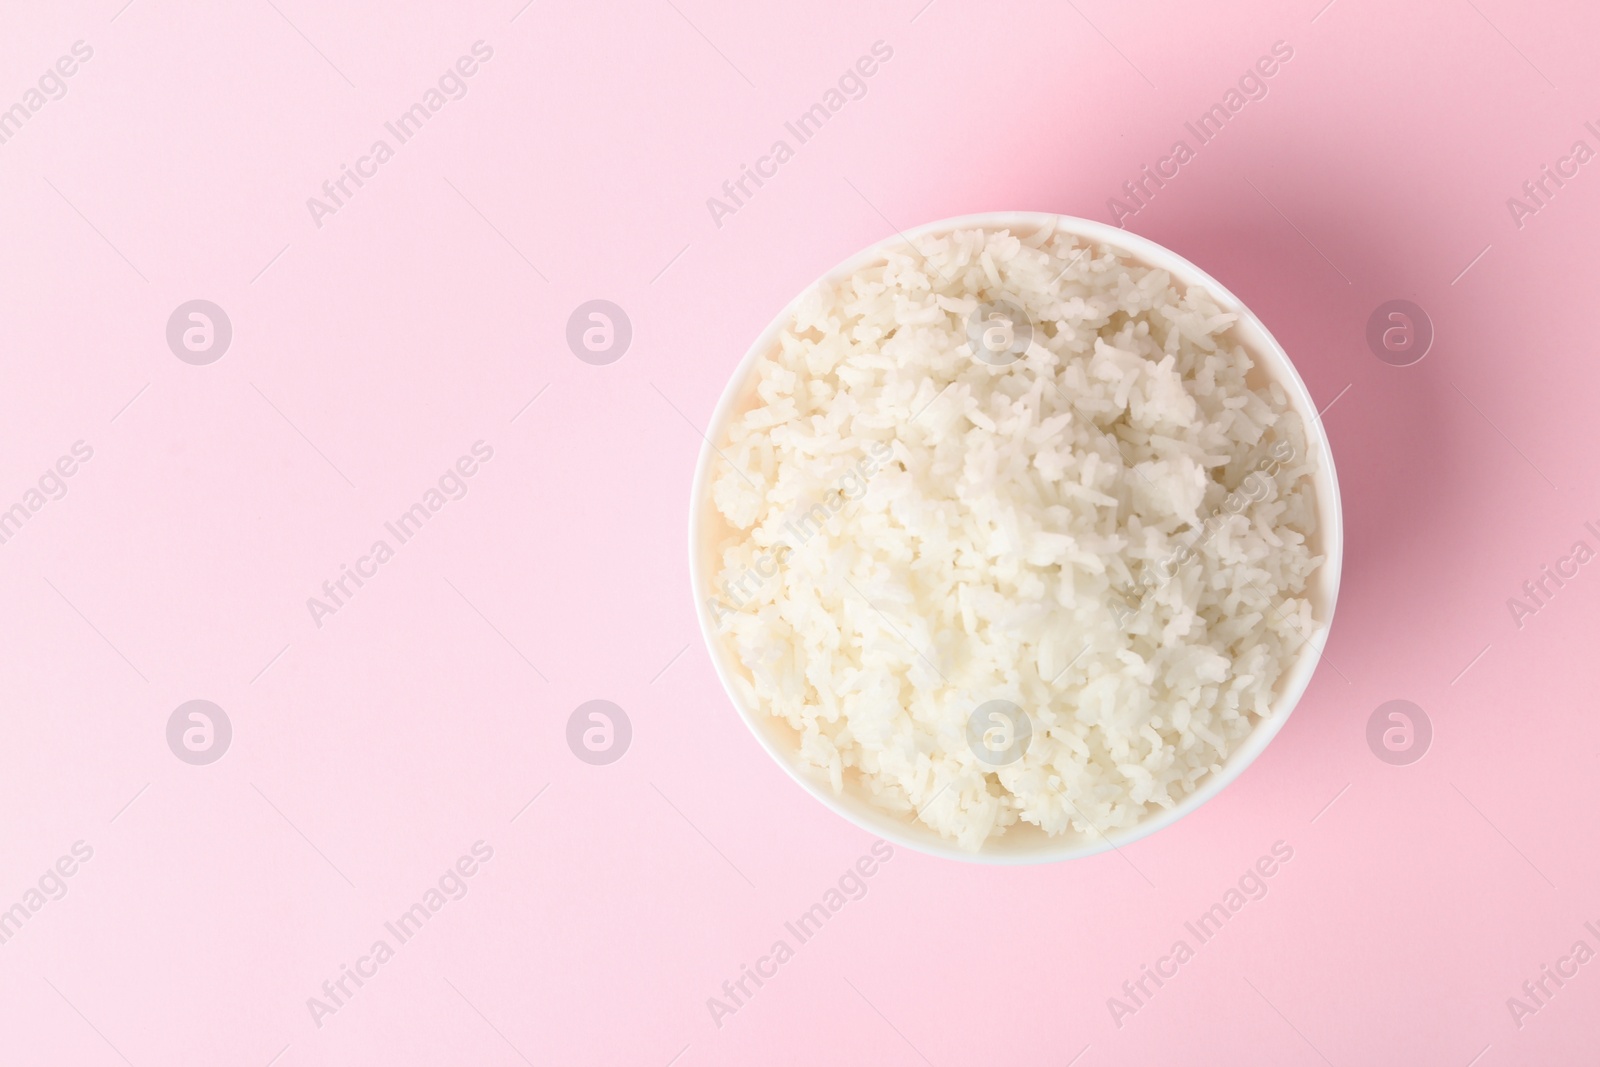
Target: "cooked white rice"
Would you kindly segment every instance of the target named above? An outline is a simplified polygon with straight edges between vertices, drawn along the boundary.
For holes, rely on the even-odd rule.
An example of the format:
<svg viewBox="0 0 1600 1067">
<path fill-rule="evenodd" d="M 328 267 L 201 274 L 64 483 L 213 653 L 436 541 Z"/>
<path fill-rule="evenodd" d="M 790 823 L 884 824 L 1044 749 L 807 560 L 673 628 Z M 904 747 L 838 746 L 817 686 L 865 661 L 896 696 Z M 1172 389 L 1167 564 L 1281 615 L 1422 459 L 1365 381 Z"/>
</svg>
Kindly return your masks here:
<svg viewBox="0 0 1600 1067">
<path fill-rule="evenodd" d="M 738 682 L 744 702 L 799 732 L 799 757 L 832 781 L 974 850 L 1019 822 L 1092 836 L 1130 827 L 1189 795 L 1271 711 L 1275 686 L 1315 624 L 1306 581 L 1321 561 L 1307 545 L 1317 522 L 1304 426 L 1276 383 L 1246 384 L 1253 360 L 1229 334 L 1232 321 L 1200 288 L 1178 289 L 1169 274 L 1061 233 L 963 230 L 888 251 L 883 261 L 808 294 L 771 354 L 759 363 L 754 394 L 719 445 L 712 500 L 732 532 L 717 548 L 711 615 L 746 676 Z M 967 323 L 980 304 L 1005 300 L 1032 321 L 1031 345 L 1014 361 L 975 358 Z M 969 742 L 968 719 L 989 701 L 1007 701 L 1023 710 L 1032 734 L 1020 759 L 998 767 Z"/>
</svg>

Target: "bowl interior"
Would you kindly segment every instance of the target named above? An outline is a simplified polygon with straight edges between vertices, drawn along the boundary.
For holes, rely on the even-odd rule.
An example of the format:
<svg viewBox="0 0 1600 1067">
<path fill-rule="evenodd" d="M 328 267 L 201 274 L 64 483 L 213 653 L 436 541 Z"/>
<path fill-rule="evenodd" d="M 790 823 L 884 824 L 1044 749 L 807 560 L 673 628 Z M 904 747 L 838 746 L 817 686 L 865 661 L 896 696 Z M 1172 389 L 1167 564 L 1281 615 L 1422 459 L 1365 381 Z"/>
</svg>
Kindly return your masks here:
<svg viewBox="0 0 1600 1067">
<path fill-rule="evenodd" d="M 714 548 L 734 532 L 711 502 L 709 488 L 716 453 L 711 444 L 725 441 L 728 425 L 752 403 L 757 363 L 770 352 L 808 289 L 797 295 L 760 335 L 732 375 L 707 430 L 692 489 L 689 538 L 691 579 L 702 631 L 720 680 L 743 719 L 770 755 L 821 802 L 864 829 L 904 847 L 961 860 L 998 863 L 1046 862 L 1088 855 L 1128 843 L 1168 825 L 1210 799 L 1249 765 L 1277 733 L 1309 684 L 1329 632 L 1337 596 L 1342 557 L 1342 516 L 1331 450 L 1314 402 L 1285 352 L 1255 315 L 1214 279 L 1179 255 L 1136 235 L 1091 220 L 1041 213 L 1016 212 L 975 215 L 932 223 L 879 242 L 844 261 L 813 284 L 837 280 L 883 259 L 886 251 L 922 237 L 971 228 L 1033 233 L 1047 226 L 1081 239 L 1111 246 L 1130 261 L 1167 270 L 1181 287 L 1203 286 L 1221 309 L 1240 316 L 1226 336 L 1242 345 L 1256 361 L 1248 382 L 1255 388 L 1269 381 L 1278 382 L 1303 420 L 1316 471 L 1312 478 L 1319 519 L 1310 547 L 1326 559 L 1313 575 L 1306 595 L 1313 605 L 1317 626 L 1277 685 L 1272 715 L 1262 720 L 1223 766 L 1174 807 L 1154 815 L 1134 827 L 1106 835 L 1069 833 L 1052 837 L 1032 824 L 1015 824 L 974 853 L 961 849 L 922 823 L 872 804 L 862 780 L 847 771 L 844 792 L 836 795 L 823 773 L 798 762 L 798 732 L 761 709 L 745 707 L 733 682 L 746 671 L 724 645 L 707 608 L 718 563 Z"/>
</svg>

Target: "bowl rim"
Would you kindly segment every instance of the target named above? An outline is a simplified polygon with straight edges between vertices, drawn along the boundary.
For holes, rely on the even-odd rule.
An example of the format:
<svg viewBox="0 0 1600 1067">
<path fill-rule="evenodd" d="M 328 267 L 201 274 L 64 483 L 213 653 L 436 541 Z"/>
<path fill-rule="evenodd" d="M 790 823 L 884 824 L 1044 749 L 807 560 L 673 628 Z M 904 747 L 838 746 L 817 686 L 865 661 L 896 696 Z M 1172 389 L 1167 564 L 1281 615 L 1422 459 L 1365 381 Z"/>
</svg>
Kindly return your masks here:
<svg viewBox="0 0 1600 1067">
<path fill-rule="evenodd" d="M 1225 286 L 1185 257 L 1149 239 L 1103 222 L 1050 212 L 1000 211 L 956 216 L 897 231 L 852 254 L 800 290 L 764 328 L 732 370 L 704 433 L 691 487 L 688 530 L 689 578 L 701 633 L 717 676 L 736 712 L 767 754 L 812 797 L 858 828 L 917 852 L 972 863 L 1009 866 L 1059 862 L 1090 856 L 1130 844 L 1167 827 L 1204 805 L 1240 776 L 1279 733 L 1305 693 L 1322 658 L 1334 618 L 1342 570 L 1343 518 L 1337 475 L 1330 440 L 1314 400 L 1286 351 L 1258 316 Z M 872 805 L 869 799 L 852 797 L 850 785 L 837 795 L 774 741 L 760 709 L 746 708 L 738 693 L 723 643 L 710 616 L 710 574 L 706 573 L 702 539 L 711 508 L 709 490 L 712 461 L 729 421 L 743 400 L 753 367 L 768 353 L 802 301 L 821 284 L 841 278 L 877 260 L 897 245 L 914 243 L 916 238 L 975 228 L 1030 233 L 1047 226 L 1092 243 L 1109 245 L 1141 264 L 1166 270 L 1185 288 L 1199 284 L 1222 310 L 1238 315 L 1234 331 L 1256 335 L 1242 343 L 1289 396 L 1291 407 L 1302 415 L 1309 444 L 1320 456 L 1313 480 L 1324 561 L 1312 576 L 1326 609 L 1283 679 L 1270 716 L 1260 721 L 1224 764 L 1177 804 L 1124 829 L 1088 838 L 1070 834 L 1047 838 L 1041 846 L 1009 851 L 991 848 L 992 837 L 977 851 L 966 850 L 906 817 Z"/>
</svg>

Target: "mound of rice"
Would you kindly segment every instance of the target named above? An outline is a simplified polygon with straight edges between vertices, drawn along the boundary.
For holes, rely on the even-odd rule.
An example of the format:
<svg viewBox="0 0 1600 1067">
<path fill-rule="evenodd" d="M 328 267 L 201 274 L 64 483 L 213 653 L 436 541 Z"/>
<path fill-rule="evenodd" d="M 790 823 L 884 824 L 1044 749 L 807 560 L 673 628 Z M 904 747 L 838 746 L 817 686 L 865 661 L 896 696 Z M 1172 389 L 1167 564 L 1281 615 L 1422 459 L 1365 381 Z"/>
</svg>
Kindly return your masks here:
<svg viewBox="0 0 1600 1067">
<path fill-rule="evenodd" d="M 719 446 L 711 493 L 729 534 L 716 548 L 710 615 L 746 675 L 736 683 L 747 706 L 780 718 L 799 733 L 799 757 L 832 781 L 973 850 L 1021 822 L 1049 833 L 1112 834 L 1174 805 L 1217 769 L 1270 710 L 1276 684 L 1315 625 L 1306 582 L 1321 561 L 1307 545 L 1317 522 L 1305 429 L 1279 386 L 1250 373 L 1253 360 L 1229 335 L 1232 320 L 1198 287 L 1180 291 L 1168 273 L 1061 233 L 963 230 L 888 252 L 882 262 L 810 292 L 756 373 L 755 391 Z M 985 710 L 976 730 L 1006 725 L 1016 745 L 1007 763 L 973 741 L 974 713 L 997 706 L 1022 710 L 1008 725 Z"/>
</svg>

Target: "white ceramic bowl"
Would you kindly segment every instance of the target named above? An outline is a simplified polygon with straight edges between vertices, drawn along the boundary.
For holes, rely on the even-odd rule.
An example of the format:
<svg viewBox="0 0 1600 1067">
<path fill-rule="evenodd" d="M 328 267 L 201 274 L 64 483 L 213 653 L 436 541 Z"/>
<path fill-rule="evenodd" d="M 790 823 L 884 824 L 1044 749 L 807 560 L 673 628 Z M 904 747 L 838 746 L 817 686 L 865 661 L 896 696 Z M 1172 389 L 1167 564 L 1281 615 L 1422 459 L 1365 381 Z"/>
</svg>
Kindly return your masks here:
<svg viewBox="0 0 1600 1067">
<path fill-rule="evenodd" d="M 1029 233 L 1053 222 L 1060 231 L 1091 242 L 1109 245 L 1141 264 L 1166 269 L 1180 286 L 1202 285 L 1221 309 L 1240 316 L 1231 333 L 1255 359 L 1258 373 L 1279 383 L 1302 418 L 1317 467 L 1314 482 L 1319 522 L 1311 547 L 1326 557 L 1307 589 L 1319 624 L 1281 681 L 1272 712 L 1234 752 L 1222 769 L 1176 805 L 1126 830 L 1050 837 L 1037 827 L 1019 822 L 975 852 L 964 850 L 926 825 L 874 806 L 866 796 L 854 794 L 847 776 L 844 793 L 836 794 L 823 774 L 799 763 L 797 734 L 786 723 L 757 708 L 744 707 L 732 679 L 744 669 L 728 651 L 710 616 L 711 581 L 716 567 L 711 536 L 722 537 L 728 529 L 710 501 L 710 478 L 716 453 L 711 444 L 725 442 L 728 424 L 746 406 L 754 365 L 774 347 L 777 334 L 792 320 L 803 291 L 771 321 L 734 371 L 711 420 L 693 481 L 689 526 L 690 574 L 701 628 L 720 679 L 743 720 L 774 760 L 823 804 L 870 833 L 906 847 L 952 859 L 1003 864 L 1051 862 L 1090 855 L 1137 840 L 1177 821 L 1209 800 L 1243 772 L 1279 732 L 1310 683 L 1332 622 L 1342 562 L 1342 518 L 1336 474 L 1327 436 L 1311 396 L 1288 357 L 1260 320 L 1220 283 L 1176 253 L 1127 231 L 1082 218 L 1025 212 L 999 212 L 942 220 L 894 235 L 848 258 L 818 281 L 840 279 L 919 238 L 961 228 L 1008 229 Z"/>
</svg>

